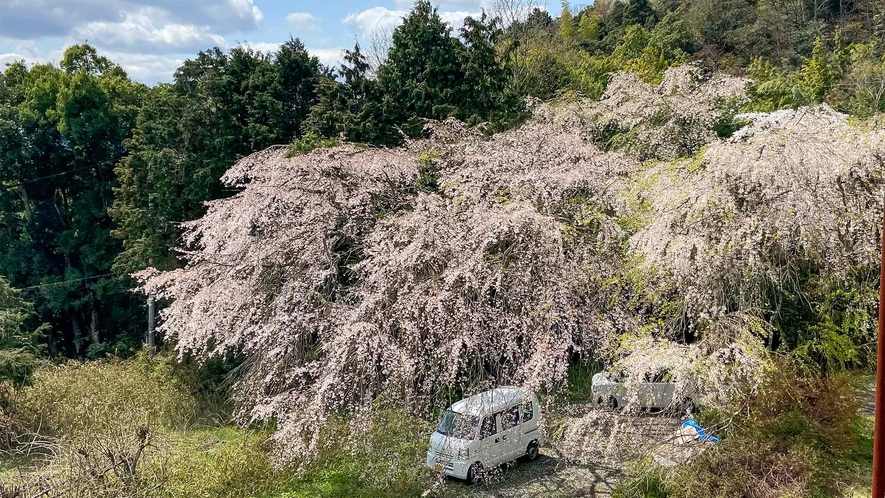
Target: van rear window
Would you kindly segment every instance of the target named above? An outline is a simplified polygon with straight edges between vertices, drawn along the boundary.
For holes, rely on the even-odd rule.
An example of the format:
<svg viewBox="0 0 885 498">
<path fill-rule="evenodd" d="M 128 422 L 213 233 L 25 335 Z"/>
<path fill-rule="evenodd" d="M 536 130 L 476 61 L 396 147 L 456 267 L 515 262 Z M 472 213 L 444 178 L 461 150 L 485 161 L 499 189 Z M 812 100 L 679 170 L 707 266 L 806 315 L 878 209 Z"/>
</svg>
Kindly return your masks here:
<svg viewBox="0 0 885 498">
<path fill-rule="evenodd" d="M 533 403 L 530 399 L 522 404 L 522 418 L 523 422 L 531 420 L 533 417 Z"/>
</svg>

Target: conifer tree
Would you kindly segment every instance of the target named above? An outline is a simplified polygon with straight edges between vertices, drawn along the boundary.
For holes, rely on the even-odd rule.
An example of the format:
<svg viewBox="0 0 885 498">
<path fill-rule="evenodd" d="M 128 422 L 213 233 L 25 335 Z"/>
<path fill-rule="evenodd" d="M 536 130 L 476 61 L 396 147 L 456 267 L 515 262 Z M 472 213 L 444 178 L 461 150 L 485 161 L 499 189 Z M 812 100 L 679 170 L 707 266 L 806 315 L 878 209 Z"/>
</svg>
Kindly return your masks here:
<svg viewBox="0 0 885 498">
<path fill-rule="evenodd" d="M 410 136 L 417 136 L 422 129 L 421 118 L 443 119 L 456 114 L 464 99 L 462 84 L 463 73 L 457 54 L 459 42 L 450 36 L 450 28 L 440 17 L 435 7 L 427 0 L 419 0 L 393 33 L 393 43 L 386 62 L 379 70 L 378 81 L 384 93 L 381 104 L 384 115 L 399 124 L 404 133 Z"/>
</svg>

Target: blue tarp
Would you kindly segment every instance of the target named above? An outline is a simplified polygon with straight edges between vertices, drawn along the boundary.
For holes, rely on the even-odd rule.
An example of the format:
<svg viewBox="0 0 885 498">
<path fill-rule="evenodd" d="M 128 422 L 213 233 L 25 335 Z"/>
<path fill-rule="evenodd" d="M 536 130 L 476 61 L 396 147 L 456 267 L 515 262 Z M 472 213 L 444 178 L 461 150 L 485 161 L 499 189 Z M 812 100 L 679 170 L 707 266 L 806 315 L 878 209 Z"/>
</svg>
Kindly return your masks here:
<svg viewBox="0 0 885 498">
<path fill-rule="evenodd" d="M 682 423 L 682 428 L 691 427 L 695 429 L 697 433 L 697 441 L 720 442 L 719 438 L 710 434 L 705 430 L 693 419 L 690 419 Z"/>
</svg>

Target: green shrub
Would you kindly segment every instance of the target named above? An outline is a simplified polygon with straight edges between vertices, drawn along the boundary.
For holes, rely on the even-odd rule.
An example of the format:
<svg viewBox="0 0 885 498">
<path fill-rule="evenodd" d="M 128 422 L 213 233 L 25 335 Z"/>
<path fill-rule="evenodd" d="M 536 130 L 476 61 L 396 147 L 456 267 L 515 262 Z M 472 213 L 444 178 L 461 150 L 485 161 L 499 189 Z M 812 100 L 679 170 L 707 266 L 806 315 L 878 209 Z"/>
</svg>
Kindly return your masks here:
<svg viewBox="0 0 885 498">
<path fill-rule="evenodd" d="M 436 149 L 432 149 L 419 157 L 418 166 L 418 177 L 416 180 L 416 186 L 418 190 L 426 192 L 438 192 L 439 188 L 438 180 L 439 172 L 439 162 L 440 160 L 439 153 Z"/>
<path fill-rule="evenodd" d="M 419 494 L 430 484 L 431 475 L 424 465 L 429 435 L 433 432 L 432 426 L 423 420 L 407 414 L 400 409 L 383 406 L 372 411 L 371 415 L 348 424 L 343 421 L 333 425 L 328 438 L 329 444 L 322 449 L 311 465 L 313 472 L 330 472 L 338 479 L 356 479 L 364 485 L 379 490 L 386 490 L 384 496 L 409 496 Z"/>
<path fill-rule="evenodd" d="M 341 144 L 336 138 L 324 138 L 312 133 L 308 133 L 294 140 L 288 147 L 286 157 L 292 157 L 307 154 L 317 149 L 334 147 Z"/>
<path fill-rule="evenodd" d="M 218 428 L 169 434 L 161 438 L 164 447 L 159 455 L 155 456 L 148 465 L 147 471 L 159 485 L 158 496 L 176 497 L 181 496 L 196 498 L 233 498 L 257 496 L 280 485 L 280 480 L 289 474 L 275 469 L 264 447 L 264 443 L 270 434 L 266 431 L 249 431 L 233 427 Z"/>
<path fill-rule="evenodd" d="M 81 363 L 72 361 L 60 366 L 49 367 L 34 372 L 32 384 L 22 390 L 18 407 L 21 413 L 36 424 L 61 436 L 79 437 L 114 432 L 139 426 L 154 427 L 168 427 L 181 426 L 190 420 L 194 412 L 194 400 L 180 381 L 173 374 L 173 359 L 161 356 L 150 358 L 143 353 L 129 361 L 112 359 Z"/>
<path fill-rule="evenodd" d="M 23 348 L 15 349 L 0 349 L 0 380 L 6 379 L 17 385 L 25 383 L 30 377 L 44 362 L 39 359 L 32 353 Z"/>
<path fill-rule="evenodd" d="M 804 59 L 800 69 L 790 72 L 784 72 L 767 60 L 755 58 L 748 67 L 748 72 L 752 81 L 747 90 L 747 95 L 751 100 L 749 110 L 768 112 L 783 108 L 793 108 L 822 102 L 827 95 L 840 81 L 845 71 L 840 61 L 844 56 L 844 50 L 838 50 L 834 55 L 819 38 L 815 40 L 811 57 Z"/>
<path fill-rule="evenodd" d="M 423 466 L 428 435 L 431 430 L 424 422 L 395 409 L 381 410 L 351 430 L 344 420 L 332 425 L 328 440 L 317 448 L 313 460 L 300 468 L 275 466 L 266 446 L 271 430 L 250 431 L 229 427 L 170 434 L 157 440 L 163 449 L 160 455 L 153 458 L 146 472 L 159 484 L 160 496 L 185 496 L 199 498 L 254 497 L 269 498 L 358 497 L 384 497 L 417 496 L 432 483 L 430 472 Z"/>
</svg>

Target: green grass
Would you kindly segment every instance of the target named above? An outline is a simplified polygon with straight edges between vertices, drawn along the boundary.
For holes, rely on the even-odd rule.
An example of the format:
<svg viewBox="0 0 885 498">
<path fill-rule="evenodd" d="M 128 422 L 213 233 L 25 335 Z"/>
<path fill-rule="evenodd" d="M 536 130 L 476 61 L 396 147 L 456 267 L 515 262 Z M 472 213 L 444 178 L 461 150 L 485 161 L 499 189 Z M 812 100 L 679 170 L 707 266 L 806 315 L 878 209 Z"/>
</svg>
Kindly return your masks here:
<svg viewBox="0 0 885 498">
<path fill-rule="evenodd" d="M 858 428 L 860 439 L 858 447 L 852 450 L 846 459 L 854 464 L 845 473 L 847 481 L 843 496 L 850 498 L 868 497 L 872 495 L 872 488 L 873 429 L 874 415 L 864 415 L 858 419 Z"/>
<path fill-rule="evenodd" d="M 265 444 L 271 433 L 266 430 L 248 430 L 235 427 L 216 428 L 166 433 L 159 436 L 158 443 L 168 448 L 165 455 L 161 455 L 152 462 L 149 470 L 161 484 L 158 496 L 170 497 L 185 496 L 197 498 L 229 498 L 240 497 L 267 498 L 370 497 L 415 496 L 422 492 L 421 483 L 403 482 L 391 487 L 377 485 L 364 478 L 359 470 L 366 464 L 380 464 L 384 462 L 366 462 L 358 455 L 343 454 L 324 457 L 321 464 L 299 472 L 292 468 L 275 466 L 269 455 Z"/>
<path fill-rule="evenodd" d="M 35 453 L 29 456 L 15 455 L 11 456 L 5 455 L 0 460 L 0 483 L 9 484 L 15 484 L 20 483 L 21 472 L 37 467 L 42 460 L 42 456 Z"/>
</svg>

